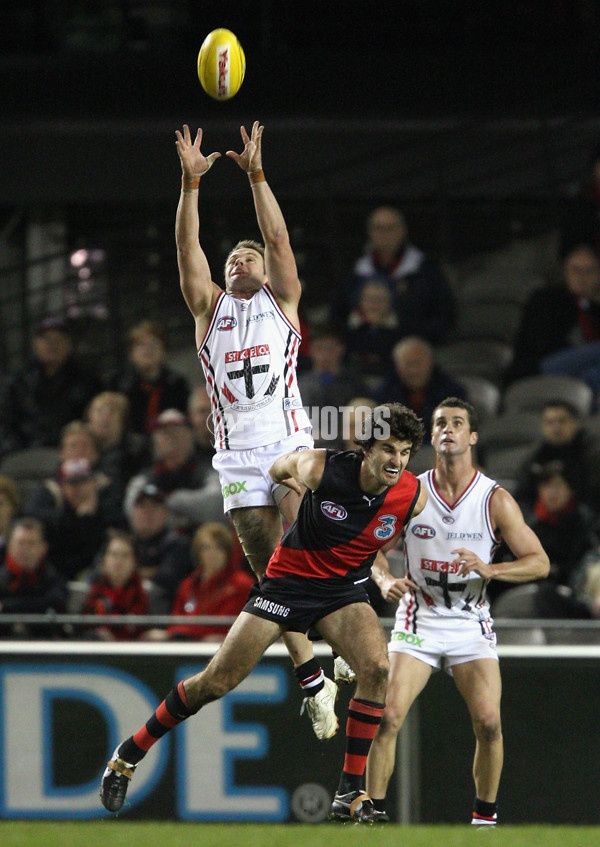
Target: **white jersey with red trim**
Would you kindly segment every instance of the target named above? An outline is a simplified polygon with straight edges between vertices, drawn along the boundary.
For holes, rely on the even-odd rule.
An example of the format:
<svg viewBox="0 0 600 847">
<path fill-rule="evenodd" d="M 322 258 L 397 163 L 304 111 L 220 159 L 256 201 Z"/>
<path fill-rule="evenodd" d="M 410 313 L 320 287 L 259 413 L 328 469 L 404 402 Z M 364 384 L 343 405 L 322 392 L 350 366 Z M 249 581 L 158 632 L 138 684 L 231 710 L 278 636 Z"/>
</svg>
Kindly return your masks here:
<svg viewBox="0 0 600 847">
<path fill-rule="evenodd" d="M 250 449 L 271 444 L 302 430 L 311 430 L 309 418 L 302 406 L 296 373 L 298 350 L 302 337 L 280 308 L 270 288 L 266 284 L 249 300 L 235 298 L 223 292 L 218 299 L 208 328 L 198 351 L 211 401 L 216 451 Z"/>
<path fill-rule="evenodd" d="M 498 485 L 495 481 L 476 470 L 467 488 L 454 504 L 447 503 L 436 488 L 434 469 L 418 476 L 428 493 L 428 501 L 422 512 L 408 523 L 405 533 L 406 574 L 419 586 L 419 591 L 408 592 L 401 600 L 397 617 L 410 628 L 411 619 L 424 612 L 439 615 L 481 620 L 489 615 L 489 605 L 485 595 L 488 581 L 473 571 L 465 577 L 456 575 L 459 567 L 450 563 L 457 557 L 451 552 L 462 547 L 474 552 L 484 563 L 489 563 L 498 542 L 492 526 L 490 511 L 491 498 Z"/>
</svg>

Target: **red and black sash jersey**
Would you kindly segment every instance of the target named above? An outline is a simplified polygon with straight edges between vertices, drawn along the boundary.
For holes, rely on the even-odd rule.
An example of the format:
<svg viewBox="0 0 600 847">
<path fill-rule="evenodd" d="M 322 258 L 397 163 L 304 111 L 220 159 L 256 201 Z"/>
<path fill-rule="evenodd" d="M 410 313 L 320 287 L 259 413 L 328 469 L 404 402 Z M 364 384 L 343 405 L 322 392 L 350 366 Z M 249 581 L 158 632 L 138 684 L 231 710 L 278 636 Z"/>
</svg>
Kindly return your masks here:
<svg viewBox="0 0 600 847">
<path fill-rule="evenodd" d="M 367 579 L 377 551 L 399 533 L 411 515 L 419 496 L 421 482 L 411 473 L 405 470 L 397 483 L 377 496 L 369 496 L 360 489 L 359 476 L 363 456 L 353 450 L 339 453 L 327 451 L 324 473 L 319 487 L 312 493 L 309 489 L 302 499 L 297 519 L 284 534 L 271 558 L 266 571 L 268 578 L 293 575 L 319 579 L 341 578 L 357 582 Z"/>
</svg>

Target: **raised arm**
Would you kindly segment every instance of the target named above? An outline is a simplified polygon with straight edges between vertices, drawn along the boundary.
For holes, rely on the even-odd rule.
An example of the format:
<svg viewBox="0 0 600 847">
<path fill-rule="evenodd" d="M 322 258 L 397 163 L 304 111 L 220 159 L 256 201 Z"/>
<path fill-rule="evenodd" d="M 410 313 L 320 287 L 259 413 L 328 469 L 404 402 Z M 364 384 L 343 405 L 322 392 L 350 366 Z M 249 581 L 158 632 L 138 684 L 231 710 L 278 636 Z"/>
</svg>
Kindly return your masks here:
<svg viewBox="0 0 600 847">
<path fill-rule="evenodd" d="M 265 271 L 270 285 L 287 316 L 298 326 L 297 309 L 301 294 L 301 285 L 299 280 L 295 258 L 290 243 L 289 236 L 283 215 L 278 203 L 271 189 L 266 181 L 262 167 L 262 136 L 264 128 L 257 121 L 253 124 L 250 137 L 245 128 L 241 126 L 241 136 L 245 147 L 241 155 L 233 151 L 227 151 L 226 155 L 234 160 L 248 175 L 251 184 L 257 220 L 265 247 Z"/>
<path fill-rule="evenodd" d="M 452 551 L 455 557 L 452 564 L 462 562 L 459 574 L 464 575 L 471 571 L 475 571 L 485 578 L 492 578 L 503 581 L 516 583 L 545 578 L 549 572 L 549 560 L 537 536 L 525 522 L 520 508 L 512 496 L 505 489 L 499 488 L 493 494 L 490 507 L 493 526 L 502 536 L 515 557 L 514 561 L 485 564 L 471 551 L 465 548 L 458 548 Z"/>
<path fill-rule="evenodd" d="M 278 458 L 269 470 L 270 475 L 275 483 L 287 485 L 298 493 L 302 493 L 301 485 L 306 487 L 313 491 L 319 487 L 325 467 L 326 449 L 313 449 L 288 453 Z"/>
<path fill-rule="evenodd" d="M 176 216 L 176 225 L 175 230 L 178 262 L 181 289 L 185 300 L 196 321 L 198 334 L 203 335 L 202 319 L 209 319 L 214 303 L 222 290 L 212 281 L 209 265 L 199 240 L 199 220 L 198 207 L 200 178 L 206 173 L 221 154 L 216 152 L 206 157 L 201 153 L 202 130 L 198 128 L 194 142 L 192 142 L 189 127 L 184 124 L 182 132 L 176 130 L 176 145 L 182 168 L 182 186 Z"/>
</svg>

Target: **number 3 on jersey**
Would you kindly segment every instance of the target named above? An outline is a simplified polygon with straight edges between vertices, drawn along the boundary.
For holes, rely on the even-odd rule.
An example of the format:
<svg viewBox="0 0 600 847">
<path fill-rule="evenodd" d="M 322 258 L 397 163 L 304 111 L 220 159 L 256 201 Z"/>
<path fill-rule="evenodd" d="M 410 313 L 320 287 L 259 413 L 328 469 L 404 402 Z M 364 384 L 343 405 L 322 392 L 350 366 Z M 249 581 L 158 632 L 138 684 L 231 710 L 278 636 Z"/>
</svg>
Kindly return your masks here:
<svg viewBox="0 0 600 847">
<path fill-rule="evenodd" d="M 374 530 L 374 536 L 379 540 L 388 540 L 394 533 L 397 520 L 396 516 L 392 515 L 383 515 L 378 518 L 381 525 Z"/>
</svg>

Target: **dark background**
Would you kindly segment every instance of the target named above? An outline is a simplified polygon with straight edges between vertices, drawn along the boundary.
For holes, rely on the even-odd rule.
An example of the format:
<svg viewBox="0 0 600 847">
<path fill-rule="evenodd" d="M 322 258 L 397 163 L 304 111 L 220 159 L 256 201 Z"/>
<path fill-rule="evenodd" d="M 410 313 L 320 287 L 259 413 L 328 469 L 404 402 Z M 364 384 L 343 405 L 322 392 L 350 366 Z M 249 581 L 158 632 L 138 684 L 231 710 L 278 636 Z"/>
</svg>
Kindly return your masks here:
<svg viewBox="0 0 600 847">
<path fill-rule="evenodd" d="M 193 327 L 179 294 L 172 230 L 181 170 L 174 149 L 174 131 L 184 123 L 205 128 L 205 151 L 240 148 L 239 126 L 258 119 L 265 124 L 264 167 L 285 213 L 305 290 L 303 301 L 306 316 L 321 315 L 364 246 L 364 219 L 374 206 L 388 202 L 404 210 L 413 242 L 443 263 L 455 262 L 551 231 L 559 223 L 562 204 L 586 172 L 591 149 L 599 142 L 600 8 L 593 0 L 517 0 L 501 3 L 449 0 L 251 2 L 220 4 L 198 0 L 24 0 L 3 7 L 0 25 L 0 368 L 8 371 L 27 355 L 32 326 L 47 312 L 60 308 L 81 325 L 79 350 L 111 371 L 122 356 L 126 328 L 141 317 L 160 317 L 167 325 L 172 350 L 190 346 Z M 241 237 L 257 236 L 248 187 L 231 161 L 219 161 L 203 187 L 201 208 L 202 242 L 217 280 L 227 249 Z M 248 58 L 246 78 L 238 95 L 228 102 L 214 102 L 202 91 L 196 75 L 197 52 L 206 34 L 218 26 L 234 30 Z M 79 248 L 102 251 L 85 292 L 68 268 L 69 252 Z M 64 277 L 58 279 L 52 256 L 65 259 Z M 65 237 L 51 241 L 55 223 Z"/>
<path fill-rule="evenodd" d="M 302 2 L 249 1 L 220 4 L 198 0 L 95 2 L 80 0 L 26 0 L 4 7 L 0 36 L 1 70 L 3 81 L 3 116 L 67 118 L 92 117 L 206 119 L 240 113 L 297 120 L 318 116 L 366 119 L 371 117 L 428 118 L 468 115 L 478 120 L 500 116 L 534 116 L 596 111 L 598 102 L 600 12 L 594 0 L 516 0 L 500 3 L 483 3 L 472 0 L 402 0 L 384 3 L 367 0 L 306 0 Z M 213 103 L 201 93 L 195 75 L 196 56 L 204 36 L 215 27 L 230 27 L 242 42 L 247 58 L 247 76 L 239 96 L 228 104 Z"/>
</svg>

